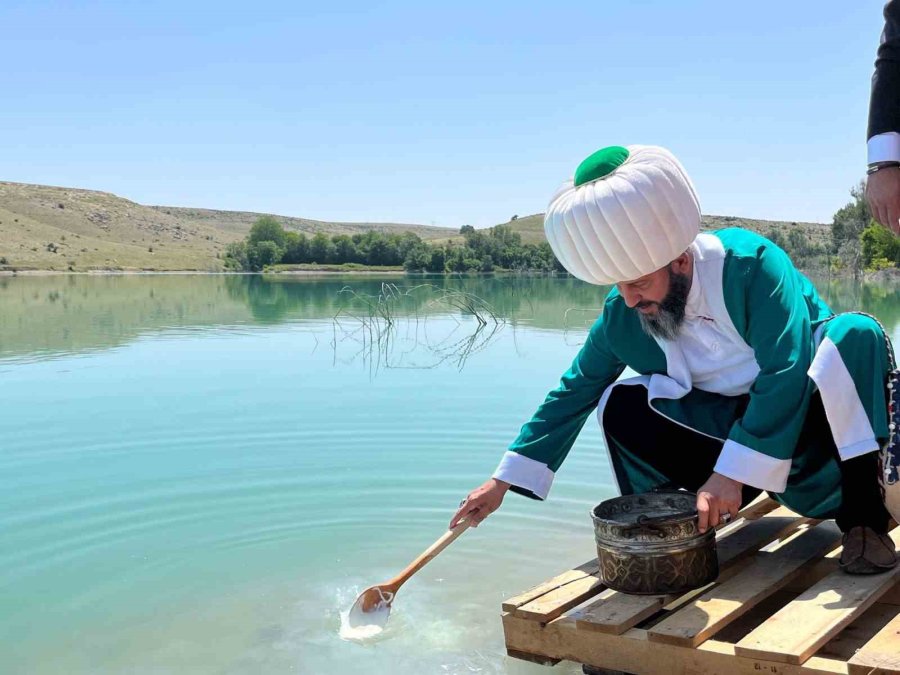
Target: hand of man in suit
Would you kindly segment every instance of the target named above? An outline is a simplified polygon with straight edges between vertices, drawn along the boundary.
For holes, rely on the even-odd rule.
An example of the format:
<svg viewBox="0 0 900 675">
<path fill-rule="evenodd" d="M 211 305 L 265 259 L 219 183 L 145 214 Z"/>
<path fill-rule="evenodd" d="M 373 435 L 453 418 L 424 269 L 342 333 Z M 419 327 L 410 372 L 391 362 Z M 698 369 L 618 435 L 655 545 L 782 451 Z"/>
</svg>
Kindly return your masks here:
<svg viewBox="0 0 900 675">
<path fill-rule="evenodd" d="M 866 197 L 873 216 L 876 220 L 896 233 L 900 233 L 900 168 L 883 165 L 900 162 L 900 0 L 889 0 L 884 7 L 884 27 L 877 53 L 872 83 L 867 136 L 869 170 L 882 164 L 882 168 L 867 175 Z"/>
<path fill-rule="evenodd" d="M 900 234 L 900 167 L 892 167 L 878 170 L 868 176 L 866 187 L 866 197 L 873 216 L 881 225 L 888 227 L 896 234 Z"/>
</svg>

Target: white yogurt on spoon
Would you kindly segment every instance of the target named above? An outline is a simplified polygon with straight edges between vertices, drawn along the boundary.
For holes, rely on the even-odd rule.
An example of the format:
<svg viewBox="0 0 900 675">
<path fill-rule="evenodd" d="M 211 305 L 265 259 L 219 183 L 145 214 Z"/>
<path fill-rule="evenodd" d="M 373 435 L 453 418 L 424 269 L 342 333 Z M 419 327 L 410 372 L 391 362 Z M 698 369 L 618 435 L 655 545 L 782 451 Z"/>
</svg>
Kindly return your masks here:
<svg viewBox="0 0 900 675">
<path fill-rule="evenodd" d="M 373 609 L 367 612 L 362 611 L 361 597 L 349 611 L 341 614 L 341 626 L 339 634 L 342 639 L 354 641 L 365 641 L 373 638 L 382 632 L 389 618 L 391 609 L 390 603 L 393 599 L 393 593 L 383 593 L 380 589 L 376 589 L 381 599 Z"/>
</svg>

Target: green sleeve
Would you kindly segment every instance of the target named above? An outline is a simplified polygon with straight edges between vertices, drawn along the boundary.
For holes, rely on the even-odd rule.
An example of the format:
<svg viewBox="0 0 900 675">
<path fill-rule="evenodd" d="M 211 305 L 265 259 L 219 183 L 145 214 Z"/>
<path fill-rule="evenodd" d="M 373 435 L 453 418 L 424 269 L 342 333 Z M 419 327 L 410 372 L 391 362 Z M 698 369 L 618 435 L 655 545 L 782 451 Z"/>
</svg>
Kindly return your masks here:
<svg viewBox="0 0 900 675">
<path fill-rule="evenodd" d="M 612 352 L 607 340 L 604 313 L 593 325 L 585 342 L 569 369 L 563 374 L 559 386 L 548 394 L 531 419 L 522 428 L 517 438 L 510 446 L 494 476 L 511 484 L 514 491 L 533 498 L 545 499 L 554 475 L 568 454 L 588 416 L 596 407 L 605 389 L 621 374 L 625 366 Z"/>
</svg>

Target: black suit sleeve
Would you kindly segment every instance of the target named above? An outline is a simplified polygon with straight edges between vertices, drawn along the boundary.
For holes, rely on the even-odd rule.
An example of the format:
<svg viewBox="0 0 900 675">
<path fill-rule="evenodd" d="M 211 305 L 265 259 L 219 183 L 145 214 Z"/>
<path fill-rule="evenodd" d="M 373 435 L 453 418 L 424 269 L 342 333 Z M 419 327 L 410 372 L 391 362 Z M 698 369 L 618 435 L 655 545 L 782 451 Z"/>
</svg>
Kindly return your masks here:
<svg viewBox="0 0 900 675">
<path fill-rule="evenodd" d="M 867 138 L 890 131 L 900 132 L 900 0 L 890 0 L 884 7 L 885 26 L 877 53 L 872 84 Z"/>
</svg>

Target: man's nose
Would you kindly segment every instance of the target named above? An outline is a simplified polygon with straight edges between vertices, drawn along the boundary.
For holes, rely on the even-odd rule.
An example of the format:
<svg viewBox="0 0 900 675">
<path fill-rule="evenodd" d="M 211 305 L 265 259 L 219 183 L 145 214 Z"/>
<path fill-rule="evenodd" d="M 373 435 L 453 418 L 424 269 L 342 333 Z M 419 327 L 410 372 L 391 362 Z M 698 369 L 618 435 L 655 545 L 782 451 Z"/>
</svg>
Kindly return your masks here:
<svg viewBox="0 0 900 675">
<path fill-rule="evenodd" d="M 639 293 L 633 291 L 626 288 L 620 288 L 620 292 L 629 308 L 634 308 L 642 299 Z"/>
</svg>

